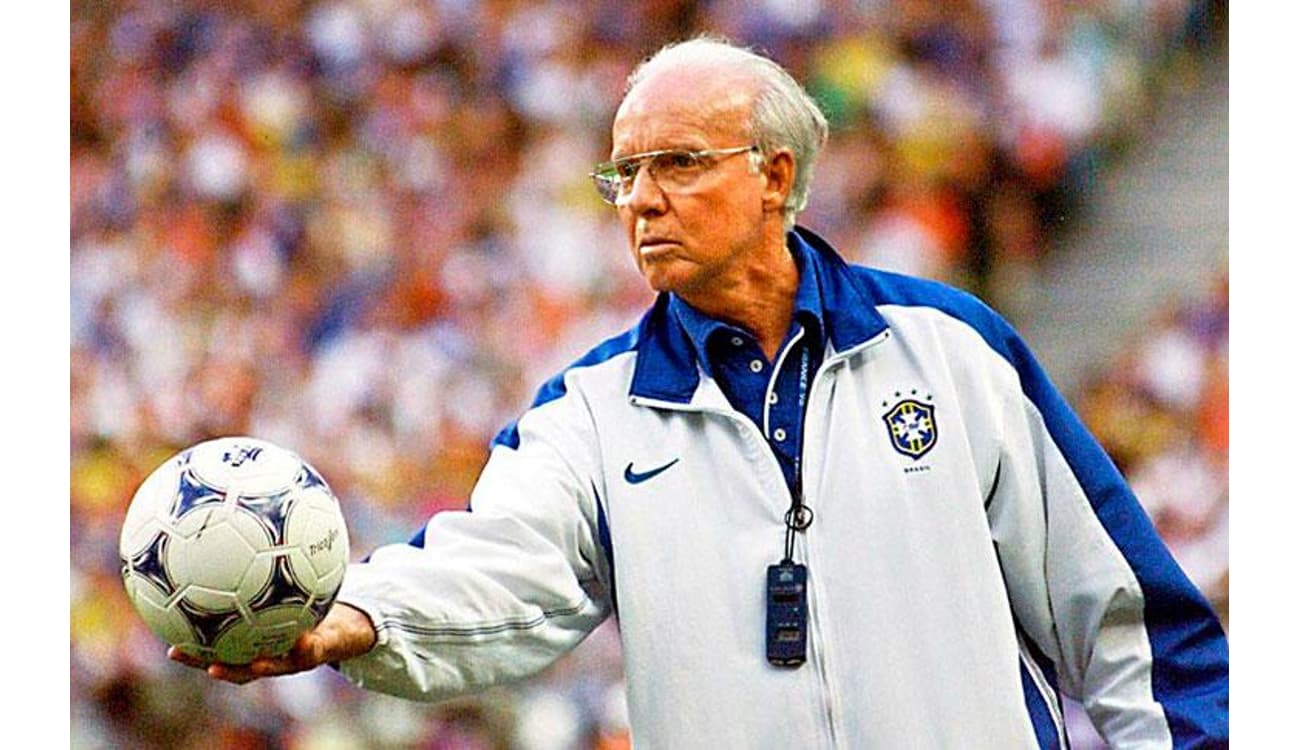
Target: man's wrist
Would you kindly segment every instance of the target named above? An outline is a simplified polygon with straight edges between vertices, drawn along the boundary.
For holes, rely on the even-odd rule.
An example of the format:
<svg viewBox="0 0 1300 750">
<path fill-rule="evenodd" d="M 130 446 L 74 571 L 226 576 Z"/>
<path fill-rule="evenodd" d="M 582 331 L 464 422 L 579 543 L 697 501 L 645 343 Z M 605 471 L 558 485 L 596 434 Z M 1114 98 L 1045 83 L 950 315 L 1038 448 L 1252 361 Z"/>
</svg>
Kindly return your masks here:
<svg viewBox="0 0 1300 750">
<path fill-rule="evenodd" d="M 370 614 L 356 605 L 336 601 L 330 612 L 322 622 L 326 646 L 326 662 L 337 668 L 338 663 L 368 653 L 378 642 L 378 635 Z"/>
</svg>

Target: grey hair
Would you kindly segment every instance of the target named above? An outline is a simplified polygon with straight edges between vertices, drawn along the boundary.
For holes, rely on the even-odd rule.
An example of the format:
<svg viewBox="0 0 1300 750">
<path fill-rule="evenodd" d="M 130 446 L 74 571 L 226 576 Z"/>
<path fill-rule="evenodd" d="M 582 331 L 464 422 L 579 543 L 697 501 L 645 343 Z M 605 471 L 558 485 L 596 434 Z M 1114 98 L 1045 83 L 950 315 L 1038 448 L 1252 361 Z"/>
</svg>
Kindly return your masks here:
<svg viewBox="0 0 1300 750">
<path fill-rule="evenodd" d="M 759 86 L 750 115 L 749 134 L 765 156 L 781 148 L 789 148 L 794 155 L 795 171 L 792 187 L 783 207 L 783 219 L 787 229 L 793 227 L 796 215 L 806 207 L 813 170 L 817 157 L 828 136 L 827 120 L 815 102 L 798 82 L 779 64 L 749 48 L 738 46 L 724 38 L 706 35 L 685 41 L 668 44 L 637 66 L 628 77 L 625 96 L 654 68 L 682 62 L 730 64 L 753 76 Z"/>
</svg>

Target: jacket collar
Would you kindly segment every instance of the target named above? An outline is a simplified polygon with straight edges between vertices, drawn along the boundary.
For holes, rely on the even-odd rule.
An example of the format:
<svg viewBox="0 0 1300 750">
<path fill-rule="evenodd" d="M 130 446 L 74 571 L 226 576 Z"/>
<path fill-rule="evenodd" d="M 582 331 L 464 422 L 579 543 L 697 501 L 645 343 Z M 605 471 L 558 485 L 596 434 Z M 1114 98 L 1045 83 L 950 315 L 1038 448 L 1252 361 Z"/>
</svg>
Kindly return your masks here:
<svg viewBox="0 0 1300 750">
<path fill-rule="evenodd" d="M 821 307 L 817 316 L 825 325 L 825 333 L 834 351 L 845 352 L 867 342 L 888 327 L 876 308 L 866 287 L 855 278 L 849 267 L 827 242 L 806 228 L 797 227 L 787 235 L 787 244 L 799 260 L 804 273 L 817 281 Z M 638 326 L 636 363 L 630 388 L 630 395 L 682 404 L 689 403 L 700 383 L 702 365 L 690 335 L 672 308 L 676 305 L 671 294 L 661 293 Z"/>
</svg>

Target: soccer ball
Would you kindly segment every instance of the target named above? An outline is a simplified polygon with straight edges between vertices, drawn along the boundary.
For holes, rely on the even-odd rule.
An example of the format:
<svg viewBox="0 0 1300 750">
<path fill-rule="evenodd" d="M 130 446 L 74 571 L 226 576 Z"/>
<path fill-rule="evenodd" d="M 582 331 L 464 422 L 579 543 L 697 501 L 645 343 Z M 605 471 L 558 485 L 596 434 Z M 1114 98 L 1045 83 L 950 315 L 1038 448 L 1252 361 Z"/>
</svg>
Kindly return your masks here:
<svg viewBox="0 0 1300 750">
<path fill-rule="evenodd" d="M 204 442 L 182 451 L 152 472 L 136 492 L 126 514 L 120 538 L 121 570 L 129 600 L 154 633 L 183 652 L 207 660 L 242 665 L 259 656 L 283 654 L 325 615 L 340 588 L 349 557 L 349 539 L 339 503 L 319 473 L 296 454 L 266 441 L 248 437 L 225 437 Z"/>
</svg>

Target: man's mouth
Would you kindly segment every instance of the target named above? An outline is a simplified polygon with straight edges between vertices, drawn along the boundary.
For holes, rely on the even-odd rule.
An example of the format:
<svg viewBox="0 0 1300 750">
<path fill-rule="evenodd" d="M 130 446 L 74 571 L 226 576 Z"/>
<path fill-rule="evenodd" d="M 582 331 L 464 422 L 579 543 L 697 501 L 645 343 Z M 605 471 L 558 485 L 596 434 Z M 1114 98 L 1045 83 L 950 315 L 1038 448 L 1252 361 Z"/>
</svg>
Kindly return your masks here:
<svg viewBox="0 0 1300 750">
<path fill-rule="evenodd" d="M 638 244 L 638 251 L 641 256 L 646 257 L 660 254 L 677 245 L 674 241 L 662 238 L 649 238 L 641 240 Z"/>
</svg>

